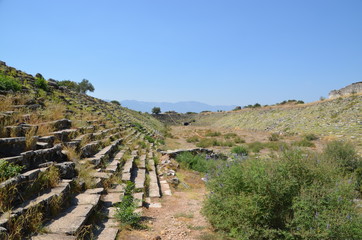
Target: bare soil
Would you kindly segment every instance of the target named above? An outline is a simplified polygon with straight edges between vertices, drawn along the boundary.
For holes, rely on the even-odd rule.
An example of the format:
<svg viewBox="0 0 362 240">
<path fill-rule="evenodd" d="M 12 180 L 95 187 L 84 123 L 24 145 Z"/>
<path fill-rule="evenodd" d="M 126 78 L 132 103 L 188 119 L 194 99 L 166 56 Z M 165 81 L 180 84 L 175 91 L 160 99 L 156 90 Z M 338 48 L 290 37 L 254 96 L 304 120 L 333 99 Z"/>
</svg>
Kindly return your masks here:
<svg viewBox="0 0 362 240">
<path fill-rule="evenodd" d="M 144 219 L 143 224 L 147 226 L 148 230 L 123 230 L 119 235 L 119 240 L 146 240 L 161 239 L 174 240 L 211 239 L 216 240 L 221 239 L 212 230 L 205 218 L 201 213 L 202 203 L 206 193 L 205 185 L 201 178 L 202 176 L 197 172 L 182 170 L 177 171 L 177 175 L 183 183 L 177 189 L 173 189 L 173 196 L 165 196 L 158 200 L 162 206 L 161 208 L 154 208 L 144 209 L 143 212 Z"/>
</svg>

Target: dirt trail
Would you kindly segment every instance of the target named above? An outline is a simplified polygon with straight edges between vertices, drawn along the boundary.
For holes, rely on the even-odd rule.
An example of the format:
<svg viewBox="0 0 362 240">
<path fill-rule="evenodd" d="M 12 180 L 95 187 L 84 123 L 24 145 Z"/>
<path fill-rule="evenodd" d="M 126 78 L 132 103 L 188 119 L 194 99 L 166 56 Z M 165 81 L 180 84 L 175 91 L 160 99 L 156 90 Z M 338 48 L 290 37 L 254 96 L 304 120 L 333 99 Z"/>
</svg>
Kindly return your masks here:
<svg viewBox="0 0 362 240">
<path fill-rule="evenodd" d="M 179 187 L 179 189 L 173 189 L 173 196 L 166 196 L 159 200 L 162 206 L 161 208 L 154 208 L 144 209 L 142 216 L 146 217 L 143 223 L 149 228 L 146 230 L 123 230 L 119 236 L 119 240 L 149 240 L 153 239 L 172 240 L 213 239 L 218 239 L 212 232 L 209 225 L 206 220 L 201 214 L 202 202 L 206 192 L 205 185 L 201 179 L 201 175 L 197 173 L 183 170 L 179 170 L 177 175 L 188 187 Z"/>
</svg>

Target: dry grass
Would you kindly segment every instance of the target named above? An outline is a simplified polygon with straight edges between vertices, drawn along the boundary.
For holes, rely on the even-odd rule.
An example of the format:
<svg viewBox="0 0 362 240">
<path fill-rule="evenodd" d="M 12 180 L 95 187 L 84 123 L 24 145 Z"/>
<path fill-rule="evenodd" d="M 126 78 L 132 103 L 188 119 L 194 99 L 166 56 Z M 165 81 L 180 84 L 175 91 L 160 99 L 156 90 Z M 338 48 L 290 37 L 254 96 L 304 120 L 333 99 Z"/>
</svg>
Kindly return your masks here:
<svg viewBox="0 0 362 240">
<path fill-rule="evenodd" d="M 67 146 L 64 146 L 63 150 L 64 150 L 68 158 L 68 160 L 72 161 L 73 162 L 78 163 L 81 158 L 81 153 L 76 150 L 75 148 Z"/>
<path fill-rule="evenodd" d="M 42 110 L 43 120 L 48 121 L 52 121 L 62 119 L 65 117 L 65 113 L 66 109 L 65 105 L 61 103 L 47 102 L 46 103 L 46 108 L 43 112 Z"/>
<path fill-rule="evenodd" d="M 92 166 L 88 163 L 80 164 L 79 162 L 77 163 L 76 164 L 76 169 L 78 173 L 78 176 L 77 181 L 80 182 L 84 182 L 85 185 L 87 189 L 95 187 L 94 186 L 94 180 L 93 176 L 95 173 L 96 172 Z"/>
</svg>

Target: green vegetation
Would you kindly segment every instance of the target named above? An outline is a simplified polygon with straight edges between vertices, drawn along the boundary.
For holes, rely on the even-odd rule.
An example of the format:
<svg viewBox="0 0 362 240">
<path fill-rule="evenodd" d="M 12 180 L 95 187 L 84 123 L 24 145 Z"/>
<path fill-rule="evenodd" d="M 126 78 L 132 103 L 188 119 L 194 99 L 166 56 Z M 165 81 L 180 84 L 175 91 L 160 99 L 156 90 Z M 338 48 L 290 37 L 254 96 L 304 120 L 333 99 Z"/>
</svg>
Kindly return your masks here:
<svg viewBox="0 0 362 240">
<path fill-rule="evenodd" d="M 93 92 L 95 89 L 93 85 L 87 79 L 83 79 L 81 82 L 77 83 L 73 81 L 69 80 L 65 80 L 61 81 L 58 82 L 59 86 L 63 86 L 66 87 L 71 90 L 81 93 L 86 94 L 87 91 Z"/>
<path fill-rule="evenodd" d="M 78 84 L 79 88 L 79 92 L 83 94 L 86 94 L 87 91 L 93 92 L 95 89 L 93 85 L 88 81 L 90 80 L 84 79 L 79 83 Z"/>
<path fill-rule="evenodd" d="M 201 140 L 197 137 L 199 136 L 194 135 L 194 136 L 188 138 L 185 140 L 189 143 L 195 143 L 200 141 Z"/>
<path fill-rule="evenodd" d="M 206 132 L 205 136 L 210 137 L 214 137 L 221 136 L 221 133 L 219 132 L 215 132 L 209 131 L 207 132 Z"/>
<path fill-rule="evenodd" d="M 262 106 L 258 103 L 253 104 L 255 105 L 250 105 L 250 104 L 244 107 L 245 108 L 259 108 Z"/>
<path fill-rule="evenodd" d="M 132 194 L 134 193 L 135 189 L 134 183 L 130 182 L 128 182 L 126 187 L 125 190 L 124 196 L 122 200 L 116 207 L 116 211 L 115 218 L 120 221 L 121 227 L 124 228 L 128 226 L 132 227 L 133 228 L 139 228 L 141 227 L 140 223 L 141 219 L 141 216 L 137 213 L 135 213 L 136 205 L 134 202 L 134 199 Z"/>
<path fill-rule="evenodd" d="M 15 165 L 17 164 L 10 163 L 2 159 L 0 159 L 0 182 L 4 181 L 19 174 L 23 168 L 23 166 Z"/>
<path fill-rule="evenodd" d="M 304 139 L 297 141 L 293 142 L 292 144 L 293 146 L 306 147 L 315 147 L 315 144 L 309 140 L 308 141 L 305 137 Z"/>
<path fill-rule="evenodd" d="M 36 76 L 37 76 L 35 80 L 35 86 L 45 91 L 48 91 L 48 82 L 43 78 L 41 74 L 37 74 Z"/>
<path fill-rule="evenodd" d="M 224 138 L 226 139 L 235 138 L 237 137 L 237 134 L 235 133 L 226 133 L 228 134 L 224 134 Z"/>
<path fill-rule="evenodd" d="M 216 167 L 224 160 L 213 159 L 208 156 L 203 154 L 199 155 L 193 155 L 193 154 L 189 152 L 185 152 L 180 154 L 176 157 L 176 160 L 180 163 L 181 167 L 188 169 L 194 170 L 196 171 L 205 173 L 217 168 Z"/>
<path fill-rule="evenodd" d="M 161 113 L 161 111 L 160 107 L 153 107 L 152 110 L 152 114 L 156 114 L 156 115 Z"/>
<path fill-rule="evenodd" d="M 349 142 L 338 141 L 334 141 L 329 143 L 326 147 L 324 151 L 325 157 L 338 164 L 338 166 L 346 171 L 351 172 L 355 171 L 357 168 L 361 168 L 362 167 L 361 163 L 361 159 L 358 155 L 353 145 Z"/>
<path fill-rule="evenodd" d="M 297 104 L 304 104 L 304 101 L 300 100 L 285 100 L 279 103 L 276 104 L 279 105 L 283 105 L 292 103 Z"/>
<path fill-rule="evenodd" d="M 314 134 L 306 134 L 304 137 L 306 140 L 311 141 L 317 140 L 319 138 Z"/>
<path fill-rule="evenodd" d="M 111 103 L 116 105 L 121 106 L 121 103 L 120 102 L 116 100 L 109 101 L 111 102 Z"/>
<path fill-rule="evenodd" d="M 232 148 L 231 151 L 231 152 L 241 156 L 247 156 L 248 154 L 248 149 L 244 146 L 236 146 Z"/>
<path fill-rule="evenodd" d="M 10 90 L 15 92 L 21 90 L 21 85 L 17 80 L 12 77 L 4 75 L 0 73 L 0 90 L 9 91 L 11 91 Z"/>
<path fill-rule="evenodd" d="M 281 136 L 277 133 L 272 133 L 269 137 L 269 141 L 279 141 L 280 137 Z"/>
<path fill-rule="evenodd" d="M 328 145 L 323 153 L 311 153 L 295 149 L 282 152 L 279 157 L 271 159 L 251 158 L 240 161 L 236 160 L 226 165 L 213 174 L 207 183 L 210 193 L 204 203 L 203 212 L 215 229 L 226 233 L 230 237 L 240 239 L 362 239 L 362 217 L 356 210 L 353 200 L 356 196 L 353 174 L 349 171 L 362 162 L 350 145 L 333 142 Z M 338 144 L 339 149 L 335 150 Z"/>
<path fill-rule="evenodd" d="M 220 141 L 214 138 L 203 138 L 205 139 L 201 139 L 196 145 L 197 147 L 208 148 L 206 147 L 217 146 L 224 146 L 231 147 L 235 144 L 233 142 L 229 141 Z"/>
</svg>

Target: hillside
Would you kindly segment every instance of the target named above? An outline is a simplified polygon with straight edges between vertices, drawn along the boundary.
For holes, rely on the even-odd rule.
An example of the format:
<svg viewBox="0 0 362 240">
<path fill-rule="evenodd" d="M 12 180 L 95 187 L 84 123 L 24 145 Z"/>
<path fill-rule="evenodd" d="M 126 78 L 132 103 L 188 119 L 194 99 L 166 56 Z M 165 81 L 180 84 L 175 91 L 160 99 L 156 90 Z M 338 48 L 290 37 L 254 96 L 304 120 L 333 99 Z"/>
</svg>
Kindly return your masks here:
<svg viewBox="0 0 362 240">
<path fill-rule="evenodd" d="M 142 206 L 157 201 L 168 188 L 167 182 L 161 185 L 157 169 L 159 154 L 156 150 L 162 139 L 163 125 L 150 115 L 139 113 L 69 89 L 59 85 L 59 81 L 51 80 L 46 81 L 39 73 L 34 77 L 0 62 L 0 220 L 0 239 L 111 239 L 116 239 L 119 229 L 119 219 L 123 217 L 120 205 L 128 204 L 127 199 L 132 199 L 137 205 L 128 205 L 128 217 L 142 212 Z"/>
<path fill-rule="evenodd" d="M 362 147 L 362 95 L 355 95 L 347 97 L 300 105 L 286 106 L 278 106 L 250 109 L 243 109 L 238 111 L 214 113 L 205 113 L 191 116 L 197 121 L 192 125 L 201 126 L 220 127 L 275 132 L 279 132 L 286 135 L 311 133 L 323 136 L 330 136 L 336 138 L 343 138 L 355 141 Z"/>
</svg>

